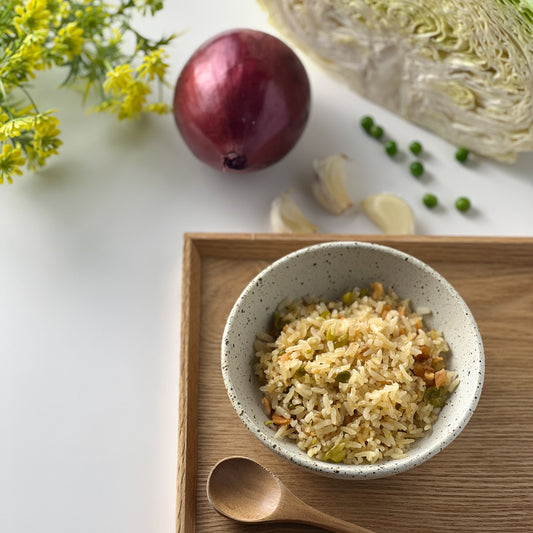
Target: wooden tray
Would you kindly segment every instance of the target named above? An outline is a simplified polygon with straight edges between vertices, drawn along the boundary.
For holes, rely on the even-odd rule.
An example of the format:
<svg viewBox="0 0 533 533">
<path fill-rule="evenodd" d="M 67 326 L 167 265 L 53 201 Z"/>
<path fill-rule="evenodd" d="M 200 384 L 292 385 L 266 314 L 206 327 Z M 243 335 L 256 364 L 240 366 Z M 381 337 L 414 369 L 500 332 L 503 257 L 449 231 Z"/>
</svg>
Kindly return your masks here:
<svg viewBox="0 0 533 533">
<path fill-rule="evenodd" d="M 205 484 L 209 471 L 216 462 L 227 455 L 247 455 L 259 460 L 285 482 L 293 492 L 315 507 L 380 533 L 426 533 L 533 532 L 533 238 L 398 237 L 327 235 L 301 237 L 245 234 L 185 234 L 184 239 L 182 322 L 180 372 L 177 528 L 178 533 L 319 532 L 317 528 L 292 524 L 246 525 L 234 522 L 216 513 L 207 501 Z M 476 412 L 462 434 L 440 454 L 413 470 L 390 478 L 361 481 L 337 481 L 304 471 L 278 457 L 247 431 L 230 404 L 223 385 L 219 363 L 221 338 L 228 313 L 245 285 L 269 263 L 291 251 L 318 242 L 332 240 L 365 240 L 392 246 L 416 256 L 431 265 L 448 279 L 461 293 L 478 321 L 486 350 L 486 375 L 483 393 Z"/>
</svg>

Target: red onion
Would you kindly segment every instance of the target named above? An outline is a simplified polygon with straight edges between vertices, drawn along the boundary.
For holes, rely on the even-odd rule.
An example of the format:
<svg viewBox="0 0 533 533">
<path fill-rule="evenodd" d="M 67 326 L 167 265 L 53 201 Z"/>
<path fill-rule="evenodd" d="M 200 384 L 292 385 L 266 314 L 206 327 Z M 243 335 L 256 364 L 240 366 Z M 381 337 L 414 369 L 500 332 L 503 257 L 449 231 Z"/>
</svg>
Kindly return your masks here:
<svg viewBox="0 0 533 533">
<path fill-rule="evenodd" d="M 279 39 L 263 32 L 246 29 L 238 29 L 221 33 L 203 44 L 191 57 L 180 74 L 176 85 L 174 99 L 174 114 L 178 128 L 186 144 L 199 159 L 217 169 L 224 171 L 249 171 L 261 169 L 278 161 L 292 149 L 302 134 L 308 119 L 310 107 L 310 84 L 304 67 L 294 52 Z"/>
</svg>

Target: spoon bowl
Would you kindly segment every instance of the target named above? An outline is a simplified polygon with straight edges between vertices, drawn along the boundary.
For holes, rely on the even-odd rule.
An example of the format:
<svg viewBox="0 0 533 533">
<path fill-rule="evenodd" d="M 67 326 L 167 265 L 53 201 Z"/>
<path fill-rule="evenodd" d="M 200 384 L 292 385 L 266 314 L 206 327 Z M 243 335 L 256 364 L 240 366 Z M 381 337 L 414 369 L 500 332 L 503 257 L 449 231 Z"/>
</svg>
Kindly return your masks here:
<svg viewBox="0 0 533 533">
<path fill-rule="evenodd" d="M 222 514 L 230 518 L 244 522 L 255 522 L 268 520 L 280 505 L 283 489 L 280 481 L 272 474 L 258 463 L 244 457 L 232 457 L 219 462 L 212 470 L 207 485 L 207 493 L 210 503 Z"/>
<path fill-rule="evenodd" d="M 210 472 L 207 482 L 207 497 L 212 506 L 221 514 L 236 521 L 248 523 L 271 522 L 294 522 L 321 527 L 336 533 L 372 533 L 371 531 L 360 526 L 346 522 L 317 510 L 305 503 L 293 494 L 274 474 L 258 463 L 246 457 L 238 456 L 233 456 L 224 459 L 217 463 Z"/>
</svg>

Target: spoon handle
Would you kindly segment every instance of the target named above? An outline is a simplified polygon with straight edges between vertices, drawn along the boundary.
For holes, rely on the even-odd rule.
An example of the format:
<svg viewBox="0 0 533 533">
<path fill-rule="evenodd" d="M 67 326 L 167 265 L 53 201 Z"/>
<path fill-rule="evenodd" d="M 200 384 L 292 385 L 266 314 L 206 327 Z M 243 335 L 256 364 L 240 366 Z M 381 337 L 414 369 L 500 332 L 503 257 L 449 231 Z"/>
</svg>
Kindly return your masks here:
<svg viewBox="0 0 533 533">
<path fill-rule="evenodd" d="M 333 533 L 375 533 L 370 530 L 358 525 L 344 521 L 333 516 L 314 510 L 314 516 L 310 515 L 305 519 L 301 519 L 301 523 L 305 523 L 309 525 L 317 526 L 327 530 Z"/>
<path fill-rule="evenodd" d="M 291 521 L 299 522 L 299 523 L 321 527 L 333 533 L 376 533 L 363 527 L 340 519 L 318 510 L 299 500 L 298 506 L 293 507 Z"/>
</svg>

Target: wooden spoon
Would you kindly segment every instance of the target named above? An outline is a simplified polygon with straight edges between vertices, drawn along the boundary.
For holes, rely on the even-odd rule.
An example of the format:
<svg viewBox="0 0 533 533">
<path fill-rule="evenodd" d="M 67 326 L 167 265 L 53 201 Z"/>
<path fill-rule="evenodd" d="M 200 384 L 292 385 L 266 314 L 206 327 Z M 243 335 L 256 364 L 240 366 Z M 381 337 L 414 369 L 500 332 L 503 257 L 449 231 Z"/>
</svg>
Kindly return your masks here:
<svg viewBox="0 0 533 533">
<path fill-rule="evenodd" d="M 335 533 L 373 533 L 369 530 L 344 521 L 317 510 L 305 503 L 293 494 L 275 475 L 258 463 L 246 457 L 235 456 L 223 459 L 215 465 L 209 475 L 207 482 L 207 494 L 209 502 L 221 514 L 234 520 L 250 523 L 267 522 L 294 522 L 321 527 Z"/>
</svg>

